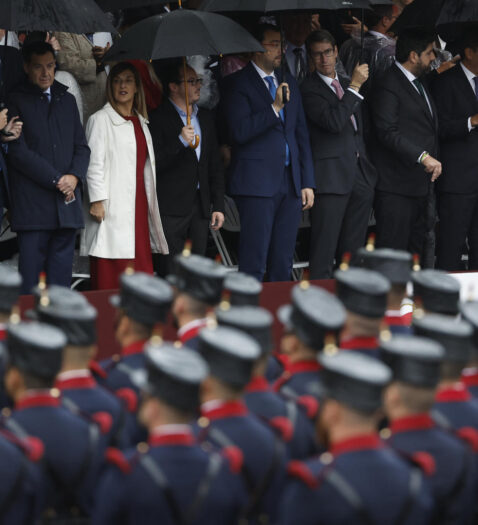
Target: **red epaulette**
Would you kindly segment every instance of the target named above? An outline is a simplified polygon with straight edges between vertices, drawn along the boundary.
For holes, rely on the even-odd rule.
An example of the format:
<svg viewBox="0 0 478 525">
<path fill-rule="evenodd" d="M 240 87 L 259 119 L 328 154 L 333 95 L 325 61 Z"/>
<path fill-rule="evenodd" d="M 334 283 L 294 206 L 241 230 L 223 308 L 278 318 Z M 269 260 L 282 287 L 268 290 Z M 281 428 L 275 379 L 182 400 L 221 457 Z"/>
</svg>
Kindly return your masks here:
<svg viewBox="0 0 478 525">
<path fill-rule="evenodd" d="M 432 476 L 436 471 L 436 463 L 434 457 L 430 453 L 422 451 L 418 451 L 413 453 L 410 458 L 412 462 L 418 466 L 424 473 L 428 477 Z"/>
<path fill-rule="evenodd" d="M 32 436 L 20 437 L 13 433 L 5 429 L 1 429 L 1 434 L 10 442 L 18 447 L 27 457 L 31 461 L 36 463 L 42 459 L 44 455 L 45 448 L 44 444 L 42 440 L 36 437 Z"/>
<path fill-rule="evenodd" d="M 133 389 L 125 387 L 115 391 L 116 396 L 123 401 L 125 405 L 128 412 L 132 413 L 136 413 L 138 406 L 138 397 L 136 393 Z"/>
<path fill-rule="evenodd" d="M 119 468 L 119 469 L 123 474 L 127 474 L 131 473 L 131 466 L 129 462 L 122 452 L 118 449 L 112 447 L 108 447 L 105 452 L 105 458 L 108 463 L 114 465 Z"/>
<path fill-rule="evenodd" d="M 478 432 L 475 428 L 471 427 L 462 427 L 455 432 L 457 436 L 468 444 L 469 444 L 472 449 L 474 453 L 478 452 Z"/>
<path fill-rule="evenodd" d="M 294 460 L 288 463 L 287 469 L 287 473 L 291 476 L 300 480 L 305 483 L 308 487 L 312 489 L 317 488 L 318 484 L 318 481 L 306 464 L 301 461 Z"/>
<path fill-rule="evenodd" d="M 102 434 L 104 435 L 109 433 L 111 429 L 113 423 L 113 419 L 110 413 L 102 411 L 103 412 L 98 412 L 94 413 L 91 417 L 92 421 L 96 423 L 99 427 Z"/>
<path fill-rule="evenodd" d="M 231 445 L 231 446 L 224 447 L 221 451 L 223 455 L 229 461 L 231 471 L 235 474 L 239 474 L 241 472 L 244 462 L 244 457 L 243 453 L 241 449 L 235 446 Z"/>
<path fill-rule="evenodd" d="M 97 361 L 90 361 L 89 364 L 89 368 L 92 373 L 103 379 L 107 379 L 107 373 Z"/>
<path fill-rule="evenodd" d="M 319 410 L 319 401 L 315 397 L 308 395 L 303 395 L 296 399 L 297 404 L 301 406 L 305 409 L 307 417 L 310 419 L 314 419 L 317 415 Z"/>
<path fill-rule="evenodd" d="M 293 436 L 294 432 L 294 428 L 291 422 L 287 417 L 283 416 L 278 416 L 268 420 L 269 425 L 280 434 L 281 439 L 285 442 L 290 442 Z"/>
<path fill-rule="evenodd" d="M 32 436 L 28 436 L 22 440 L 24 446 L 24 450 L 29 460 L 36 463 L 42 459 L 45 451 L 45 447 L 43 441 L 36 437 Z"/>
</svg>

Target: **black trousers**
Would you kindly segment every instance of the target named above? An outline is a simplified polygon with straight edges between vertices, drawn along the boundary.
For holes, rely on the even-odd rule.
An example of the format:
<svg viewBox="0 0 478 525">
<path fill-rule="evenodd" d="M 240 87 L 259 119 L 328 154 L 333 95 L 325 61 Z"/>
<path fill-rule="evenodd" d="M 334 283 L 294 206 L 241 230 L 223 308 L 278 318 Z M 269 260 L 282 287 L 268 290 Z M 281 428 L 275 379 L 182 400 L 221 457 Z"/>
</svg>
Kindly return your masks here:
<svg viewBox="0 0 478 525">
<path fill-rule="evenodd" d="M 437 251 L 437 267 L 447 271 L 457 271 L 463 269 L 461 258 L 463 248 L 467 239 L 469 248 L 468 270 L 478 270 L 478 193 L 462 194 L 440 193 L 437 200 L 439 220 Z"/>
<path fill-rule="evenodd" d="M 313 207 L 310 212 L 311 230 L 310 263 L 310 279 L 328 279 L 333 276 L 334 260 L 341 261 L 343 254 L 347 252 L 354 254 L 364 244 L 373 201 L 374 190 L 366 181 L 359 166 L 357 164 L 357 175 L 352 192 L 343 195 L 335 194 L 318 194 Z"/>
<path fill-rule="evenodd" d="M 158 275 L 164 277 L 171 272 L 171 266 L 174 256 L 182 252 L 186 240 L 192 241 L 192 252 L 199 255 L 204 255 L 206 251 L 209 229 L 209 218 L 205 218 L 203 214 L 198 191 L 193 207 L 188 215 L 184 216 L 161 215 L 162 224 L 164 232 L 168 245 L 169 251 L 169 255 L 159 255 L 154 257 L 154 268 Z"/>
<path fill-rule="evenodd" d="M 387 192 L 377 191 L 375 198 L 375 210 L 377 238 L 376 243 L 377 247 L 384 247 L 408 251 L 412 253 L 417 253 L 421 256 L 423 254 L 427 228 L 427 197 L 411 197 Z"/>
</svg>

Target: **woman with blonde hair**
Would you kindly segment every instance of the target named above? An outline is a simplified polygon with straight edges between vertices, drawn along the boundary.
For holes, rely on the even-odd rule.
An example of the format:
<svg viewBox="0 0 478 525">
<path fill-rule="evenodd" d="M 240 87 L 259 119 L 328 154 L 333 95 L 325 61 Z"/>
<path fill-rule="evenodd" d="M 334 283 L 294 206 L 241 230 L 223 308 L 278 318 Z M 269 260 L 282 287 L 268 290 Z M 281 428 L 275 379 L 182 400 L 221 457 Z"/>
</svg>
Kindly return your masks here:
<svg viewBox="0 0 478 525">
<path fill-rule="evenodd" d="M 92 289 L 117 289 L 119 276 L 130 264 L 137 271 L 153 274 L 152 253 L 168 254 L 168 249 L 161 222 L 156 193 L 154 149 L 147 124 L 147 113 L 145 99 L 140 77 L 134 66 L 126 61 L 112 67 L 107 82 L 107 103 L 103 108 L 92 115 L 87 123 L 86 134 L 91 152 L 90 164 L 87 175 L 87 200 L 89 211 L 83 236 L 81 254 L 89 256 Z"/>
</svg>

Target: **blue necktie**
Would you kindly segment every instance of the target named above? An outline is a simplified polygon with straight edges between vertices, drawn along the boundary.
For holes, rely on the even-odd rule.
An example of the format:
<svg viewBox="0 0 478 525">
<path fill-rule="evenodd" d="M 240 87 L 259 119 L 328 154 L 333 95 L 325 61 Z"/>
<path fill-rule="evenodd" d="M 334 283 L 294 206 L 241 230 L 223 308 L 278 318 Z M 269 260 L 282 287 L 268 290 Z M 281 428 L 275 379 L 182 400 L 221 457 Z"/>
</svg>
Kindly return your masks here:
<svg viewBox="0 0 478 525">
<path fill-rule="evenodd" d="M 264 78 L 268 84 L 269 88 L 269 91 L 271 95 L 273 100 L 275 100 L 277 89 L 275 84 L 274 77 L 270 76 L 269 76 L 264 77 Z M 290 162 L 290 152 L 289 147 L 286 140 L 286 157 L 285 166 L 289 166 Z M 280 117 L 282 121 L 283 123 L 284 121 L 284 113 L 283 108 L 280 112 Z"/>
<path fill-rule="evenodd" d="M 478 101 L 478 76 L 476 76 L 472 79 L 474 80 L 475 88 L 475 95 Z"/>
</svg>

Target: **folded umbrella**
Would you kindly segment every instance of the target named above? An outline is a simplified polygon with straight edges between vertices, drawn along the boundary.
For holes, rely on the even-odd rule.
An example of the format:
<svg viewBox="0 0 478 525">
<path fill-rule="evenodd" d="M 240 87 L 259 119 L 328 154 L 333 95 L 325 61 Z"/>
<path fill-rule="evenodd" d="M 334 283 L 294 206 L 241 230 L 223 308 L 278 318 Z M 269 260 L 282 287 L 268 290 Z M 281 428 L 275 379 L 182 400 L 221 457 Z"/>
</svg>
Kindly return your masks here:
<svg viewBox="0 0 478 525">
<path fill-rule="evenodd" d="M 59 31 L 72 33 L 117 32 L 105 14 L 93 0 L 0 0 L 0 17 L 2 29 L 16 31 Z"/>
</svg>

